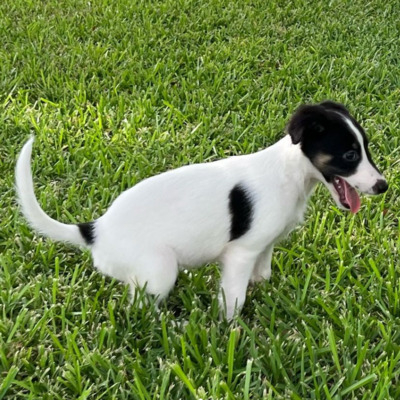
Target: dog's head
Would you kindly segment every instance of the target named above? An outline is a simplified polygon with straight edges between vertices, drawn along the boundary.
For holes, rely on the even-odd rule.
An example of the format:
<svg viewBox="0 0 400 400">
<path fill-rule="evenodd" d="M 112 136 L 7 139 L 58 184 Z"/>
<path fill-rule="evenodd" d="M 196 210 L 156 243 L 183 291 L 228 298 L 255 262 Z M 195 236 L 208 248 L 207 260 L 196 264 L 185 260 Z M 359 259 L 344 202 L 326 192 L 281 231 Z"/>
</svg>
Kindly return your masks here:
<svg viewBox="0 0 400 400">
<path fill-rule="evenodd" d="M 299 144 L 304 154 L 311 162 L 317 171 L 316 175 L 327 187 L 338 206 L 356 213 L 360 207 L 360 199 L 355 189 L 367 194 L 378 194 L 383 193 L 388 189 L 388 184 L 374 163 L 368 149 L 368 141 L 363 129 L 343 105 L 329 101 L 318 104 L 301 106 L 292 117 L 288 126 L 288 131 L 294 144 Z"/>
</svg>

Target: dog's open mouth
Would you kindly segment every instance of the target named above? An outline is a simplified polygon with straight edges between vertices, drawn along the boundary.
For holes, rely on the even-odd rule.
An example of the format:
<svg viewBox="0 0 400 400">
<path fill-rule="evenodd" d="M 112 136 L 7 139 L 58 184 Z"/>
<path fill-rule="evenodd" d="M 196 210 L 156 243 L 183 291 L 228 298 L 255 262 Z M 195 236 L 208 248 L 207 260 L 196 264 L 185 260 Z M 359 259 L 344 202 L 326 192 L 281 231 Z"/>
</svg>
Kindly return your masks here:
<svg viewBox="0 0 400 400">
<path fill-rule="evenodd" d="M 360 198 L 356 190 L 343 179 L 337 176 L 335 176 L 333 180 L 333 185 L 339 196 L 339 200 L 342 205 L 353 213 L 357 213 L 359 211 L 361 203 Z"/>
</svg>

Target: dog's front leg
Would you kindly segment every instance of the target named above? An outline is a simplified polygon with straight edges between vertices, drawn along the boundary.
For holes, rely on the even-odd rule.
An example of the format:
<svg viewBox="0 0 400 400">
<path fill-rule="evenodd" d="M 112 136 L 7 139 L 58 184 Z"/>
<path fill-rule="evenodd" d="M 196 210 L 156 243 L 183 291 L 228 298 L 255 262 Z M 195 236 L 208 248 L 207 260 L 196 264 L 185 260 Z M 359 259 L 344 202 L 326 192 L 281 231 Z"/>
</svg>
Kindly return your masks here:
<svg viewBox="0 0 400 400">
<path fill-rule="evenodd" d="M 271 264 L 273 249 L 273 243 L 272 245 L 267 246 L 265 250 L 258 256 L 251 278 L 251 283 L 256 283 L 265 280 L 269 280 L 271 276 Z"/>
<path fill-rule="evenodd" d="M 221 284 L 220 303 L 221 310 L 225 310 L 227 319 L 231 320 L 235 314 L 236 311 L 240 311 L 245 301 L 247 286 L 255 264 L 257 257 L 256 253 L 240 247 L 232 247 L 227 250 L 222 259 L 223 265 L 222 277 Z"/>
</svg>

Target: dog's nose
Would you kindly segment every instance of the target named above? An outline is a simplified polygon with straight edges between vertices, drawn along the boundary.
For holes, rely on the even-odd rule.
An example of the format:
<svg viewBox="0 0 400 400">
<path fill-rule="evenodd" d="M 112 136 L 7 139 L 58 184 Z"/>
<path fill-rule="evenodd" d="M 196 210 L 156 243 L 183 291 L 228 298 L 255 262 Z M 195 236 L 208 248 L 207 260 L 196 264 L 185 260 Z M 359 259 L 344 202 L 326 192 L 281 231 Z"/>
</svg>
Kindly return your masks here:
<svg viewBox="0 0 400 400">
<path fill-rule="evenodd" d="M 388 188 L 388 184 L 386 180 L 382 179 L 379 179 L 373 187 L 373 192 L 376 194 L 380 194 L 386 192 Z"/>
</svg>

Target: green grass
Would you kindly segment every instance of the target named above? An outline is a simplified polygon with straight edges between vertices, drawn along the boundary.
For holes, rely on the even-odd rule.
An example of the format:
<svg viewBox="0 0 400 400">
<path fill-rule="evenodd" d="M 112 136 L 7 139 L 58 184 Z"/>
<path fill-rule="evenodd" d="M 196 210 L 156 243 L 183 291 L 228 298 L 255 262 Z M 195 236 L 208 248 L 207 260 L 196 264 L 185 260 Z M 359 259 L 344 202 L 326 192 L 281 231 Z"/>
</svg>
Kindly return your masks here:
<svg viewBox="0 0 400 400">
<path fill-rule="evenodd" d="M 165 0 L 41 1 L 3 0 L 0 4 L 0 188 L 0 399 L 358 399 L 400 399 L 400 382 L 399 197 L 399 104 L 400 98 L 398 1 L 291 1 Z M 63 222 L 85 222 L 100 216 L 120 192 L 146 177 L 182 165 L 253 152 L 274 142 L 281 136 L 289 115 L 301 103 L 331 99 L 346 103 L 368 131 L 376 161 L 389 180 L 390 189 L 384 197 L 364 198 L 361 211 L 355 217 L 336 209 L 325 188 L 319 188 L 310 205 L 306 222 L 274 251 L 272 280 L 251 288 L 241 317 L 230 325 L 218 319 L 217 294 L 218 268 L 214 265 L 180 275 L 176 286 L 158 315 L 152 304 L 140 310 L 128 306 L 128 289 L 94 271 L 89 254 L 35 235 L 26 225 L 15 204 L 13 168 L 17 154 L 30 133 L 36 135 L 33 164 L 37 194 L 45 211 Z"/>
</svg>

